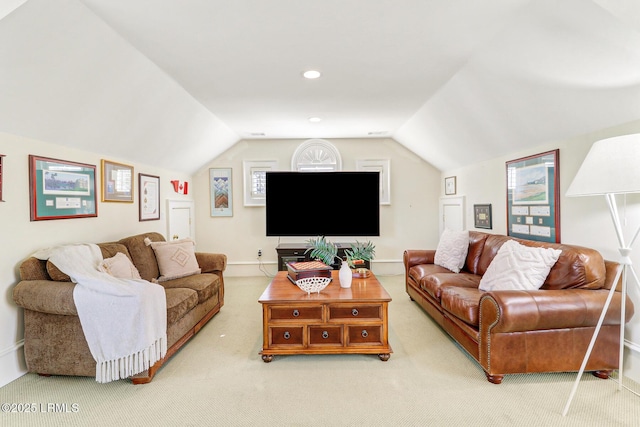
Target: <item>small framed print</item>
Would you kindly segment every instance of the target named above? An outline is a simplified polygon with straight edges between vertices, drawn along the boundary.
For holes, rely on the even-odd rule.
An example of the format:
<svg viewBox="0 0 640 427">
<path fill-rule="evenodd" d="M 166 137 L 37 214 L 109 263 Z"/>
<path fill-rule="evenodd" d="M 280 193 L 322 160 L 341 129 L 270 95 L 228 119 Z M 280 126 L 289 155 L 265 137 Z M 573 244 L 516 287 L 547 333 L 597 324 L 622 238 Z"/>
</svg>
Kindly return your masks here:
<svg viewBox="0 0 640 427">
<path fill-rule="evenodd" d="M 102 176 L 101 181 L 102 193 L 102 202 L 120 202 L 133 203 L 133 166 L 118 163 L 102 159 L 101 162 Z"/>
<path fill-rule="evenodd" d="M 474 224 L 475 228 L 488 229 L 492 229 L 492 204 L 474 204 Z"/>
<path fill-rule="evenodd" d="M 148 175 L 140 173 L 138 174 L 139 180 L 139 221 L 158 220 L 160 219 L 160 180 L 158 176 Z"/>
<path fill-rule="evenodd" d="M 456 179 L 455 175 L 450 177 L 446 177 L 445 180 L 445 195 L 455 195 L 457 190 L 456 189 Z"/>
<path fill-rule="evenodd" d="M 229 217 L 233 216 L 233 200 L 232 196 L 233 192 L 232 179 L 232 168 L 209 168 L 210 196 L 210 215 L 213 217 Z"/>
</svg>

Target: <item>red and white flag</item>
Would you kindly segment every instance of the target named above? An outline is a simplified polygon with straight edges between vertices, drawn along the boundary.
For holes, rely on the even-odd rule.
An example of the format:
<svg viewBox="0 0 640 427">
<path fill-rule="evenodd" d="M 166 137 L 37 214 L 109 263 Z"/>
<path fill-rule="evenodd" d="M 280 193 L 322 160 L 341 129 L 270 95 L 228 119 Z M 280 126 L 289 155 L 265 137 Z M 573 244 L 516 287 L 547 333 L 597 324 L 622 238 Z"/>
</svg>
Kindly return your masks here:
<svg viewBox="0 0 640 427">
<path fill-rule="evenodd" d="M 174 185 L 173 186 L 175 191 L 176 192 L 180 194 L 188 194 L 188 182 L 182 181 L 174 180 L 170 182 Z"/>
</svg>

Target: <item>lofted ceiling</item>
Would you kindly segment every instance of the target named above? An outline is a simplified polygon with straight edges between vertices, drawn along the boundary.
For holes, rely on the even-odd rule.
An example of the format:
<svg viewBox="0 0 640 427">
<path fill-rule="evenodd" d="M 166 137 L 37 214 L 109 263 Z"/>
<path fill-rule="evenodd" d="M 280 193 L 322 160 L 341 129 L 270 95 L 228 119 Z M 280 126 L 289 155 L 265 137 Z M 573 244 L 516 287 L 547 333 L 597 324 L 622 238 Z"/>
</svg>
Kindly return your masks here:
<svg viewBox="0 0 640 427">
<path fill-rule="evenodd" d="M 3 0 L 11 4 L 0 23 L 0 130 L 79 147 L 193 173 L 240 139 L 319 138 L 368 138 L 391 137 L 442 171 L 638 119 L 640 115 L 640 2 L 634 0 L 237 0 Z M 323 72 L 318 80 L 304 80 L 300 74 L 309 68 Z M 309 117 L 320 117 L 320 123 L 310 123 Z"/>
</svg>

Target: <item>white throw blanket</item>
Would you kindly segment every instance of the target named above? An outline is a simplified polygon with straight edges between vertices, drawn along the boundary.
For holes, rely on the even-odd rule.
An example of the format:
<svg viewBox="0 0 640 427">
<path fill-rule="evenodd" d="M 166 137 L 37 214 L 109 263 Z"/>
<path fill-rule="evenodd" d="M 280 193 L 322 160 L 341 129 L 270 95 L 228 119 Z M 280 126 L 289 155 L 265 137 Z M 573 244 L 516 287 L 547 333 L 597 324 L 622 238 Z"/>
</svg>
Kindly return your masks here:
<svg viewBox="0 0 640 427">
<path fill-rule="evenodd" d="M 76 307 L 83 331 L 92 355 L 96 361 L 96 381 L 104 383 L 131 376 L 146 370 L 165 355 L 167 347 L 166 324 L 166 299 L 163 287 L 144 280 L 132 279 L 120 279 L 98 270 L 98 265 L 104 260 L 99 247 L 93 243 L 61 246 L 37 252 L 34 256 L 40 259 L 49 259 L 59 270 L 68 275 L 76 285 L 73 294 Z"/>
</svg>

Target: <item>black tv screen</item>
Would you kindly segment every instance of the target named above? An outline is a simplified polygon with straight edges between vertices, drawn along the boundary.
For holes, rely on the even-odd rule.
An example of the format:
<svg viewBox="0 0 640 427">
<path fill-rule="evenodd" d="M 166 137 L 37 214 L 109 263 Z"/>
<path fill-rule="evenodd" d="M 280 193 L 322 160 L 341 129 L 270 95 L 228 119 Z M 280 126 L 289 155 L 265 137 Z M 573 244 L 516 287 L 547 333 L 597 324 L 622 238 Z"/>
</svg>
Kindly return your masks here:
<svg viewBox="0 0 640 427">
<path fill-rule="evenodd" d="M 379 172 L 266 172 L 266 236 L 380 236 L 379 187 L 380 183 Z"/>
</svg>

